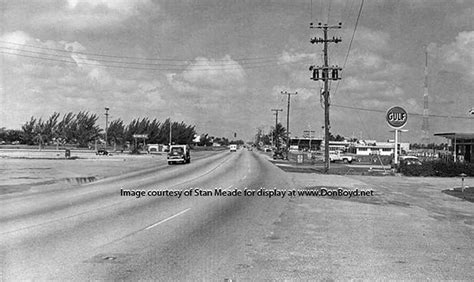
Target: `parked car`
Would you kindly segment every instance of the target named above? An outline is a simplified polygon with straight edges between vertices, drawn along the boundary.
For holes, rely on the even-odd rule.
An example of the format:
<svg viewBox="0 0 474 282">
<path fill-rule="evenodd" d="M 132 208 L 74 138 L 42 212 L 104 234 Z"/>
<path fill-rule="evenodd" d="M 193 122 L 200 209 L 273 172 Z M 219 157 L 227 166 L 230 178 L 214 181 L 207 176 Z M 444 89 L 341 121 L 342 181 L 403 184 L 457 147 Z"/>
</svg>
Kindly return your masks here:
<svg viewBox="0 0 474 282">
<path fill-rule="evenodd" d="M 419 159 L 418 157 L 412 156 L 400 156 L 399 159 L 398 165 L 395 165 L 394 160 L 395 159 L 392 159 L 391 164 L 391 168 L 393 168 L 397 169 L 397 171 L 399 170 L 400 166 L 415 166 L 422 165 L 422 163 Z"/>
<path fill-rule="evenodd" d="M 413 156 L 400 156 L 399 158 L 399 162 L 400 164 L 409 165 L 422 165 L 422 162 L 417 157 Z"/>
<path fill-rule="evenodd" d="M 170 165 L 174 163 L 190 163 L 191 161 L 190 153 L 190 149 L 188 145 L 171 145 L 169 149 L 169 152 L 167 158 L 168 164 Z"/>
<path fill-rule="evenodd" d="M 329 158 L 330 162 L 343 161 L 341 162 L 348 163 L 352 163 L 353 159 L 353 157 L 348 155 L 344 155 L 342 154 L 338 151 L 334 152 L 330 152 L 329 154 Z"/>
</svg>

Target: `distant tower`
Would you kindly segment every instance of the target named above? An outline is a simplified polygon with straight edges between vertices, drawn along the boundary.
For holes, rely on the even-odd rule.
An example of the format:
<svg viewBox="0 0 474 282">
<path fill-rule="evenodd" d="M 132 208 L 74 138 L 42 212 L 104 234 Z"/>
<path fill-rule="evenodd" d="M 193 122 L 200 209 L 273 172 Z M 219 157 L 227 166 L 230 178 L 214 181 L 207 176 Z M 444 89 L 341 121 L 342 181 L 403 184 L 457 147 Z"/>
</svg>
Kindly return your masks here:
<svg viewBox="0 0 474 282">
<path fill-rule="evenodd" d="M 423 103 L 424 107 L 423 110 L 422 129 L 422 138 L 421 142 L 427 145 L 430 141 L 429 124 L 429 119 L 428 114 L 429 116 L 428 97 L 428 47 L 426 47 L 425 50 L 425 54 L 424 83 Z"/>
</svg>

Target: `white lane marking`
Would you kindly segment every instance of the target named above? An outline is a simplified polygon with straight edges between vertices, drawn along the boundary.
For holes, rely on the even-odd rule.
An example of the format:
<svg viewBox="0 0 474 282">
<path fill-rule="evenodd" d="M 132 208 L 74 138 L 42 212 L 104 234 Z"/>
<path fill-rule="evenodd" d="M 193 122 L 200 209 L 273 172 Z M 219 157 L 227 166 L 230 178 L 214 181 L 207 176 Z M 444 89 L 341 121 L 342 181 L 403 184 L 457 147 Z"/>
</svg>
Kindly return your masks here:
<svg viewBox="0 0 474 282">
<path fill-rule="evenodd" d="M 247 175 L 245 175 L 240 179 L 243 180 L 247 178 Z"/>
<path fill-rule="evenodd" d="M 145 228 L 145 230 L 148 230 L 157 226 L 178 216 L 183 214 L 190 210 L 192 208 L 188 208 L 174 215 L 167 218 L 156 223 Z"/>
</svg>

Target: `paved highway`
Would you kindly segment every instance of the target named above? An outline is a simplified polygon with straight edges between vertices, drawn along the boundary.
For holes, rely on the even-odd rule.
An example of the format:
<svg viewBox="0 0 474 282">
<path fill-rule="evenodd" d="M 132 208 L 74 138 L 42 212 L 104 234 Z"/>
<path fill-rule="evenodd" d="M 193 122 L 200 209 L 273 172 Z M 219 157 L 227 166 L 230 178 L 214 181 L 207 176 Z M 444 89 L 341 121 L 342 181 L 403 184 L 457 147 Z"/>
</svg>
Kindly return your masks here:
<svg viewBox="0 0 474 282">
<path fill-rule="evenodd" d="M 262 238 L 284 208 L 289 198 L 204 196 L 180 197 L 146 197 L 121 196 L 121 191 L 154 190 L 183 191 L 189 188 L 211 190 L 218 188 L 229 190 L 248 188 L 285 189 L 291 185 L 283 173 L 256 153 L 241 150 L 236 153 L 224 152 L 193 160 L 191 164 L 167 166 L 165 162 L 157 163 L 156 168 L 103 180 L 73 189 L 65 189 L 25 195 L 5 195 L 0 197 L 1 212 L 0 217 L 0 252 L 2 280 L 34 279 L 76 280 L 105 279 L 125 279 L 188 280 L 192 279 L 219 280 L 233 277 L 244 256 L 243 249 L 252 245 L 253 238 Z"/>
</svg>

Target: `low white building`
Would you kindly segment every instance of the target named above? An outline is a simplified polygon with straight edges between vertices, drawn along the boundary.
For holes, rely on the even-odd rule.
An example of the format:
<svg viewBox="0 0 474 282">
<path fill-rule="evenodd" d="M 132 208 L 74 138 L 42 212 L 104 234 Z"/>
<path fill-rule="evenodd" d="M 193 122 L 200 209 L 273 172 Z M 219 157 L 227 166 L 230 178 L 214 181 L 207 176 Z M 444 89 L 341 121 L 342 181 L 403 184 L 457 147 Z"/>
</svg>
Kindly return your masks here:
<svg viewBox="0 0 474 282">
<path fill-rule="evenodd" d="M 364 142 L 360 142 L 354 145 L 353 149 L 355 154 L 360 155 L 374 155 L 389 156 L 395 153 L 395 142 L 386 142 L 366 141 Z M 405 152 L 409 151 L 409 143 L 398 143 L 401 152 L 405 151 Z"/>
</svg>

